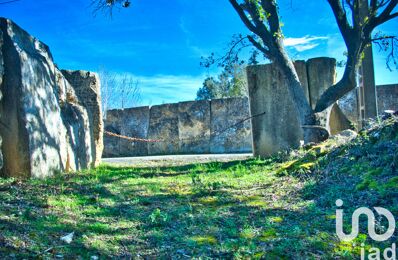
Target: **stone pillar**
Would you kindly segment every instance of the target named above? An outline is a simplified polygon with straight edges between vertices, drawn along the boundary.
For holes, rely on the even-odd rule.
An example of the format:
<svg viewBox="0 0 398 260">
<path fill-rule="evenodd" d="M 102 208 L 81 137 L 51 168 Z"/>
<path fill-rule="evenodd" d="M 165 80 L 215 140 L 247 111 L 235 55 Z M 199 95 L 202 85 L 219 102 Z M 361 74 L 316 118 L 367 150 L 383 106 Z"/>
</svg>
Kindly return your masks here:
<svg viewBox="0 0 398 260">
<path fill-rule="evenodd" d="M 178 104 L 179 112 L 178 118 L 179 140 L 179 149 L 180 153 L 187 154 L 204 154 L 210 152 L 210 101 L 206 100 L 201 101 L 196 101 L 182 102 Z"/>
<path fill-rule="evenodd" d="M 331 86 L 335 83 L 336 79 L 336 60 L 333 58 L 320 57 L 307 60 L 307 67 L 310 97 L 311 102 L 311 106 L 314 110 L 318 101 L 323 93 Z M 330 128 L 329 121 L 332 105 L 323 112 L 319 113 L 321 124 L 324 127 L 330 132 Z"/>
<path fill-rule="evenodd" d="M 298 60 L 294 62 L 294 66 L 298 75 L 303 88 L 305 94 L 308 102 L 311 102 L 310 98 L 309 83 L 308 77 L 307 66 L 306 62 L 303 60 Z"/>
<path fill-rule="evenodd" d="M 297 111 L 288 90 L 287 81 L 277 67 L 273 64 L 247 66 L 247 72 L 250 103 L 251 121 L 252 126 L 253 146 L 253 150 L 254 156 L 267 157 L 286 149 L 299 147 L 300 142 L 303 138 L 303 132 L 299 124 Z"/>
<path fill-rule="evenodd" d="M 363 114 L 364 118 L 362 120 L 370 119 L 372 118 L 376 118 L 378 114 L 377 105 L 376 91 L 375 80 L 373 60 L 373 55 L 372 46 L 365 48 L 364 54 L 364 58 L 360 67 L 361 80 L 363 84 L 360 89 L 361 94 L 363 97 L 363 110 L 364 108 Z"/>
<path fill-rule="evenodd" d="M 179 152 L 179 148 L 178 109 L 178 104 L 165 104 L 163 105 L 152 106 L 150 109 L 150 118 L 148 136 L 149 139 L 162 140 L 162 142 L 156 142 L 148 144 L 148 154 L 151 155 L 176 154 Z"/>
<path fill-rule="evenodd" d="M 361 77 L 363 83 L 360 89 L 361 93 L 363 97 L 363 116 L 362 120 L 364 120 L 372 118 L 376 118 L 378 114 L 376 93 L 375 78 L 374 68 L 373 55 L 372 45 L 370 42 L 370 46 L 366 47 L 364 51 L 364 57 L 361 65 L 359 70 Z M 366 20 L 369 15 L 369 10 L 368 1 L 360 1 L 360 15 L 362 20 Z"/>
<path fill-rule="evenodd" d="M 336 82 L 336 61 L 334 58 L 321 57 L 307 60 L 307 67 L 311 105 L 313 109 L 323 93 Z M 341 99 L 341 101 L 332 105 L 324 111 L 319 114 L 321 125 L 325 127 L 332 135 L 336 134 L 344 130 L 351 128 L 351 123 L 345 114 L 345 112 L 351 114 L 349 108 L 354 109 L 355 105 L 354 100 L 349 98 L 354 92 L 354 99 L 355 97 L 355 91 L 348 94 Z M 342 111 L 340 104 L 344 108 Z"/>
<path fill-rule="evenodd" d="M 74 88 L 75 92 L 81 103 L 87 110 L 89 118 L 91 140 L 91 144 L 92 154 L 93 158 L 92 167 L 96 167 L 100 164 L 103 150 L 103 122 L 101 106 L 100 87 L 100 81 L 98 75 L 94 73 L 86 71 L 76 71 L 62 70 L 62 73 L 67 80 L 72 86 Z"/>
<path fill-rule="evenodd" d="M 28 177 L 44 178 L 58 172 L 64 171 L 69 169 L 78 170 L 86 168 L 91 160 L 91 148 L 87 111 L 80 103 L 72 88 L 55 65 L 48 47 L 25 31 L 10 20 L 0 17 L 0 28 L 3 38 L 1 50 L 3 61 L 4 76 L 1 83 L 1 89 L 3 97 L 0 103 L 0 112 L 3 116 L 0 123 L 0 134 L 3 140 L 2 149 L 4 165 L 0 172 L 0 176 L 7 177 L 30 178 Z"/>
</svg>

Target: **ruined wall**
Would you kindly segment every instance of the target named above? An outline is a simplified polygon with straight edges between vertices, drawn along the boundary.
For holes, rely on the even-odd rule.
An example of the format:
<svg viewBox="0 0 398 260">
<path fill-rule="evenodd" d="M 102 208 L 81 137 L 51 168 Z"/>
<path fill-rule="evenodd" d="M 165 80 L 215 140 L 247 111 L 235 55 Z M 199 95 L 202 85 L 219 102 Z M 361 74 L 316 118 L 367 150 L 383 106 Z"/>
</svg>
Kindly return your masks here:
<svg viewBox="0 0 398 260">
<path fill-rule="evenodd" d="M 171 154 L 195 154 L 251 152 L 251 135 L 250 120 L 240 121 L 249 117 L 248 98 L 232 98 L 226 99 L 181 102 L 176 104 L 167 104 L 150 107 L 144 107 L 121 110 L 108 110 L 105 122 L 105 130 L 122 135 L 146 139 L 161 140 L 161 142 L 146 143 L 142 142 L 133 142 L 115 137 L 105 135 L 104 140 L 105 148 L 103 157 L 122 157 Z"/>
<path fill-rule="evenodd" d="M 165 104 L 151 107 L 150 112 L 150 117 L 148 135 L 149 139 L 159 140 L 163 140 L 162 142 L 148 143 L 148 155 L 171 154 L 175 154 L 179 153 L 179 144 L 178 111 L 178 104 Z"/>
</svg>

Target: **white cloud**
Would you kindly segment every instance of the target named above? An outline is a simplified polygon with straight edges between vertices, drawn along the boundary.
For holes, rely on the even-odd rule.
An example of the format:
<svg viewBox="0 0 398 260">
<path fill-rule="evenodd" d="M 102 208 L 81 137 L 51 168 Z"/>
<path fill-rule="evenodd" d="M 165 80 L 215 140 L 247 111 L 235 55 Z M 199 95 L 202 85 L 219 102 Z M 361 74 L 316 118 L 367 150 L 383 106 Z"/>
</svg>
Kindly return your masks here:
<svg viewBox="0 0 398 260">
<path fill-rule="evenodd" d="M 318 36 L 310 36 L 308 35 L 303 37 L 297 38 L 285 38 L 284 40 L 284 44 L 286 47 L 290 47 L 295 49 L 299 52 L 301 52 L 312 49 L 316 47 L 320 44 L 320 42 L 328 39 L 328 37 Z"/>
<path fill-rule="evenodd" d="M 297 45 L 293 47 L 298 51 L 301 52 L 312 49 L 318 46 L 320 44 L 312 44 L 308 43 L 310 44 Z"/>
<path fill-rule="evenodd" d="M 194 34 L 189 30 L 188 25 L 187 18 L 181 17 L 180 20 L 179 26 L 181 31 L 184 33 L 185 37 L 185 41 L 186 45 L 192 52 L 192 57 L 199 57 L 208 55 L 208 51 L 194 44 L 195 40 L 194 41 L 195 37 Z"/>
</svg>

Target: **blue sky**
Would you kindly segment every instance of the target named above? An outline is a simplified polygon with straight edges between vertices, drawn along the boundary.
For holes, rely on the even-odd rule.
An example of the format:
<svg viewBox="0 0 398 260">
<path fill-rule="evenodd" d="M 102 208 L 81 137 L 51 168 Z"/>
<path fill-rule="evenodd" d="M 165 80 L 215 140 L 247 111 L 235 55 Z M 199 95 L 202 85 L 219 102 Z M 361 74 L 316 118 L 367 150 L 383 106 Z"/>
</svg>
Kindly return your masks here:
<svg viewBox="0 0 398 260">
<path fill-rule="evenodd" d="M 139 80 L 142 91 L 142 105 L 150 105 L 194 99 L 198 89 L 207 75 L 207 71 L 199 66 L 201 56 L 206 56 L 213 52 L 222 54 L 233 34 L 248 32 L 243 25 L 227 0 L 131 0 L 132 8 L 115 10 L 112 20 L 101 12 L 94 16 L 90 4 L 90 0 L 21 0 L 14 3 L 0 6 L 0 15 L 12 19 L 31 34 L 48 45 L 59 67 L 65 69 L 80 69 L 97 71 L 102 67 L 120 74 L 129 73 Z M 292 57 L 296 59 L 306 59 L 319 56 L 329 56 L 343 61 L 345 48 L 330 9 L 326 0 L 314 0 L 302 2 L 297 0 L 279 0 L 282 19 L 285 25 L 283 29 L 287 47 Z M 391 72 L 386 69 L 384 54 L 375 50 L 376 84 L 398 83 L 398 70 Z M 379 29 L 386 33 L 397 34 L 398 18 Z"/>
</svg>

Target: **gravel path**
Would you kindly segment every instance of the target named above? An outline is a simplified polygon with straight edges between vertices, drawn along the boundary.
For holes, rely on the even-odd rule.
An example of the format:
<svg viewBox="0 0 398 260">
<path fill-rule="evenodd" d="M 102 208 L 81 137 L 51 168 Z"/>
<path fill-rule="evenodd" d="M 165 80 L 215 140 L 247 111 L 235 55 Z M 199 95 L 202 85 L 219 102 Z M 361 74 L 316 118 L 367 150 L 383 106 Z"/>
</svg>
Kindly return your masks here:
<svg viewBox="0 0 398 260">
<path fill-rule="evenodd" d="M 225 162 L 239 160 L 245 160 L 253 156 L 252 154 L 205 154 L 203 155 L 177 155 L 155 156 L 139 157 L 117 158 L 103 158 L 102 161 L 103 163 L 112 165 L 121 166 L 127 166 L 150 167 L 160 167 L 181 165 L 202 163 L 215 162 Z"/>
</svg>

